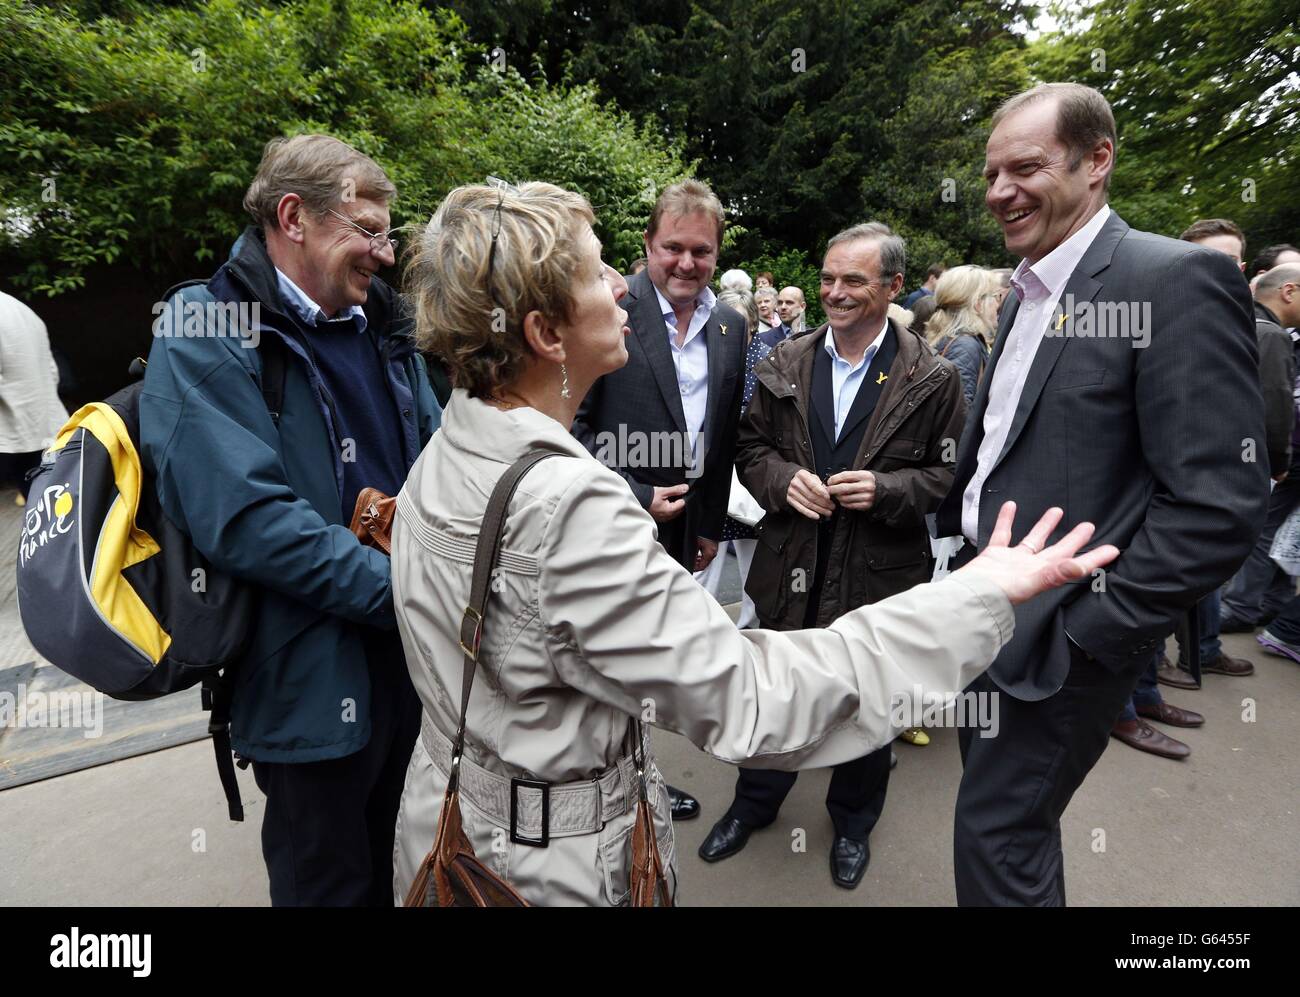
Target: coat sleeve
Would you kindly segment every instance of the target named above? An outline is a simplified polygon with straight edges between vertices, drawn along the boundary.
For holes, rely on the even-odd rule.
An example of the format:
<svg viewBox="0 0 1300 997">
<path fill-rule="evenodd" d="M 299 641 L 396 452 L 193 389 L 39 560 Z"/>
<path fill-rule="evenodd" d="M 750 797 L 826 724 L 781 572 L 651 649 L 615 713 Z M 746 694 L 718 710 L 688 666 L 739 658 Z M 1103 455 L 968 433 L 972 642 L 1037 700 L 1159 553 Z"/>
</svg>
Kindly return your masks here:
<svg viewBox="0 0 1300 997">
<path fill-rule="evenodd" d="M 141 443 L 144 458 L 155 472 L 159 498 L 166 513 L 189 534 L 197 548 L 217 569 L 295 598 L 322 611 L 376 627 L 395 628 L 388 557 L 365 546 L 344 526 L 327 523 L 315 509 L 291 490 L 280 456 L 271 443 L 277 433 L 255 380 L 232 352 L 243 347 L 221 338 L 182 338 L 163 335 L 156 339 L 150 353 L 140 405 Z"/>
<path fill-rule="evenodd" d="M 735 459 L 738 477 L 762 508 L 768 513 L 788 509 L 787 494 L 790 482 L 800 469 L 800 465 L 784 458 L 775 446 L 777 422 L 780 404 L 768 387 L 759 379 L 748 405 L 739 422 Z"/>
<path fill-rule="evenodd" d="M 1294 353 L 1290 338 L 1286 333 L 1270 324 L 1258 324 L 1259 372 L 1265 412 L 1267 450 L 1271 475 L 1279 475 L 1288 469 L 1291 456 L 1291 436 L 1295 421 L 1295 408 L 1293 395 L 1294 379 Z"/>
<path fill-rule="evenodd" d="M 1116 561 L 1106 568 L 1104 593 L 1095 598 L 1080 598 L 1065 607 L 1066 634 L 1092 656 L 1115 668 L 1131 660 L 1134 645 L 1167 637 L 1172 621 L 1205 594 L 1228 579 L 1248 555 L 1263 525 L 1269 496 L 1265 455 L 1252 453 L 1265 439 L 1256 339 L 1248 287 L 1228 257 L 1211 250 L 1194 249 L 1149 276 L 1153 294 L 1151 331 L 1147 347 L 1134 350 L 1135 437 L 1154 484 L 1143 521 Z"/>
<path fill-rule="evenodd" d="M 546 631 L 552 664 L 563 682 L 625 712 L 651 717 L 654 725 L 678 732 L 720 760 L 781 769 L 820 767 L 851 760 L 886 745 L 907 722 L 899 704 L 926 693 L 957 694 L 985 669 L 1014 631 L 1011 603 L 994 584 L 963 572 L 846 614 L 826 629 L 783 632 L 737 629 L 723 609 L 654 541 L 651 519 L 630 500 L 617 476 L 596 469 L 572 482 L 558 501 L 542 540 L 538 614 Z"/>
<path fill-rule="evenodd" d="M 865 512 L 868 517 L 901 528 L 925 528 L 925 516 L 936 510 L 953 485 L 956 453 L 966 416 L 966 406 L 961 378 L 944 360 L 939 360 L 949 370 L 945 383 L 931 394 L 924 404 L 935 408 L 935 414 L 928 424 L 931 430 L 920 466 L 875 473 L 877 492 L 873 507 Z M 921 413 L 913 413 L 914 420 Z"/>
</svg>

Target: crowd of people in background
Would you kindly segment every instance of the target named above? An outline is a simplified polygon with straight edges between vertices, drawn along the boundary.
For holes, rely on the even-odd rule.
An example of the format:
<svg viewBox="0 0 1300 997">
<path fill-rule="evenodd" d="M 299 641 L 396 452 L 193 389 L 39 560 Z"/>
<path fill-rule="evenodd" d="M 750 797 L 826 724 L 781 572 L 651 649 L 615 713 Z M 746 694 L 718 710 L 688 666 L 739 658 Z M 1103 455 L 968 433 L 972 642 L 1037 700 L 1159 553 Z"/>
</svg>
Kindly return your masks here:
<svg viewBox="0 0 1300 997">
<path fill-rule="evenodd" d="M 1164 702 L 1160 686 L 1193 692 L 1204 675 L 1243 678 L 1256 666 L 1224 653 L 1219 634 L 1256 630 L 1261 650 L 1300 663 L 1300 596 L 1270 555 L 1277 532 L 1300 505 L 1299 250 L 1280 244 L 1257 251 L 1248 270 L 1246 236 L 1228 219 L 1197 220 L 1178 238 L 1134 231 L 1106 203 L 1118 144 L 1110 108 L 1094 89 L 1051 83 L 1011 98 L 995 116 L 986 157 L 987 203 L 1018 266 L 933 261 L 910 292 L 906 241 L 886 224 L 866 221 L 830 237 L 820 260 L 818 297 L 826 321 L 810 327 L 804 290 L 773 272 L 717 271 L 725 219 L 721 200 L 700 180 L 681 181 L 661 192 L 645 232 L 645 255 L 620 276 L 565 225 L 591 208 L 566 191 L 461 188 L 428 226 L 408 287 L 415 316 L 378 274 L 397 260 L 388 207 L 397 190 L 377 163 L 336 139 L 309 135 L 270 143 L 244 203 L 253 220 L 207 288 L 217 301 L 260 302 L 265 327 L 290 350 L 285 414 L 273 424 L 258 394 L 259 356 L 214 338 L 159 337 L 152 348 L 142 404 L 142 447 L 166 509 L 216 566 L 261 585 L 267 594 L 234 705 L 232 741 L 268 797 L 261 838 L 275 904 L 386 904 L 405 893 L 434 828 L 451 724 L 443 682 L 458 681 L 459 658 L 429 654 L 444 629 L 412 594 L 419 550 L 433 551 L 455 579 L 473 557 L 474 505 L 525 443 L 590 453 L 616 473 L 628 491 L 592 503 L 628 530 L 652 527 L 661 549 L 705 591 L 720 594 L 732 556 L 743 587 L 734 653 L 789 663 L 882 606 L 999 545 L 996 518 L 1004 500 L 1020 503 L 1017 534 L 1053 506 L 1123 551 L 1100 588 L 1085 581 L 1021 606 L 967 690 L 1001 698 L 1001 735 L 960 731 L 964 770 L 955 816 L 957 895 L 961 904 L 1064 904 L 1059 816 L 1111 738 L 1165 758 L 1185 758 L 1192 749 L 1155 726 L 1198 727 L 1202 714 Z M 601 618 L 574 607 L 586 597 L 572 564 L 533 605 L 565 605 L 591 632 L 535 633 L 522 613 L 506 639 L 489 633 L 484 654 L 500 668 L 518 637 L 535 675 L 491 674 L 493 711 L 470 713 L 483 784 L 502 778 L 549 835 L 536 787 L 617 777 L 623 733 L 612 721 L 655 697 L 662 720 L 740 766 L 728 806 L 664 784 L 665 821 L 721 810 L 698 852 L 709 863 L 732 857 L 776 817 L 802 766 L 834 764 L 826 801 L 834 832 L 829 874 L 847 890 L 862 882 L 896 756 L 888 742 L 807 754 L 828 733 L 796 710 L 786 727 L 744 747 L 738 711 L 813 693 L 732 686 L 736 674 L 688 649 L 681 661 L 727 692 L 715 701 L 661 685 L 658 672 L 602 678 L 574 650 L 632 654 L 608 635 L 620 591 L 649 613 L 665 585 L 684 630 L 720 633 L 671 568 L 613 571 Z M 0 446 L 13 484 L 66 419 L 40 321 L 7 296 L 0 298 Z M 510 875 L 553 883 L 542 902 L 625 903 L 600 819 L 554 834 L 552 867 L 519 838 L 514 806 L 483 802 L 473 836 Z M 347 522 L 361 488 L 403 492 L 415 500 L 392 562 L 353 538 Z M 1099 302 L 1149 304 L 1149 346 L 1074 332 Z M 550 543 L 538 520 L 520 520 L 508 583 L 526 594 L 545 573 L 519 543 Z M 678 458 L 643 465 L 605 444 L 621 435 L 682 440 Z M 548 682 L 578 690 L 546 728 L 518 704 Z M 540 508 L 577 539 L 584 519 L 563 523 L 565 494 L 551 475 Z M 461 477 L 452 493 L 429 472 L 432 451 Z M 930 620 L 910 620 L 903 644 L 924 645 Z M 936 573 L 936 542 L 960 537 L 960 547 Z M 474 310 L 507 316 L 473 339 Z M 620 308 L 628 317 L 617 343 L 600 330 Z M 338 702 L 361 703 L 361 723 L 339 723 Z M 359 177 L 354 199 L 339 201 L 337 177 Z M 1242 461 L 1241 439 L 1260 439 L 1260 462 Z M 559 291 L 560 265 L 590 283 Z M 759 631 L 823 634 L 782 644 Z M 593 747 L 586 715 L 610 720 Z M 891 734 L 923 747 L 923 725 Z M 1163 646 L 1177 628 L 1181 655 L 1170 663 Z M 445 231 L 474 253 L 453 259 Z M 629 809 L 604 815 L 625 829 Z M 503 825 L 513 844 L 489 846 Z"/>
</svg>

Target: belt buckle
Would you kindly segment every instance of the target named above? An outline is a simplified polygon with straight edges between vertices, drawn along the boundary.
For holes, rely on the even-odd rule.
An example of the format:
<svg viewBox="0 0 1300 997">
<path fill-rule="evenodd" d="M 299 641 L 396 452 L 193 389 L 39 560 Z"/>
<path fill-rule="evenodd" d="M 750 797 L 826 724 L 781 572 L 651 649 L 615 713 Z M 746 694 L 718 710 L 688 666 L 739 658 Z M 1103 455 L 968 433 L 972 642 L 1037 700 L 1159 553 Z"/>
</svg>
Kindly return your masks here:
<svg viewBox="0 0 1300 997">
<path fill-rule="evenodd" d="M 547 847 L 549 842 L 549 783 L 540 781 L 516 778 L 511 778 L 510 783 L 510 840 L 514 843 L 543 848 Z M 538 789 L 542 792 L 541 807 L 541 833 L 539 838 L 532 838 L 520 835 L 517 829 L 518 819 L 518 788 Z"/>
</svg>

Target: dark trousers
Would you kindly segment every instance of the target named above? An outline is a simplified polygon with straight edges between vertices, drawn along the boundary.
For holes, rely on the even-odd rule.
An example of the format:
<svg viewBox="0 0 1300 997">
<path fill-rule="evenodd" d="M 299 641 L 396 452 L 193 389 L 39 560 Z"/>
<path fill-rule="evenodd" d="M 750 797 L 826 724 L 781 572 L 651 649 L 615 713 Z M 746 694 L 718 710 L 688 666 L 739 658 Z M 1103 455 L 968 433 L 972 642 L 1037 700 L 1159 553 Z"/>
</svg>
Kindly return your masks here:
<svg viewBox="0 0 1300 997">
<path fill-rule="evenodd" d="M 408 763 L 419 731 L 421 704 L 411 682 L 396 633 L 367 641 L 371 687 L 371 738 L 362 750 L 342 758 L 301 764 L 253 762 L 254 779 L 267 798 L 262 827 L 263 854 L 268 869 L 272 906 L 392 906 L 395 825 Z"/>
<path fill-rule="evenodd" d="M 969 726 L 958 730 L 964 769 L 956 805 L 954 856 L 957 900 L 960 906 L 1065 906 L 1065 891 L 1059 818 L 1108 744 L 1110 731 L 1126 704 L 1147 660 L 1117 673 L 1074 652 L 1064 685 L 1056 694 L 1037 702 L 1019 701 L 1000 691 L 987 673 L 975 680 L 966 691 L 996 695 L 1000 729 L 997 736 L 986 738 Z"/>
<path fill-rule="evenodd" d="M 890 772 L 890 748 L 886 746 L 861 758 L 834 766 L 826 800 L 826 804 L 837 835 L 859 841 L 866 841 L 883 811 Z M 756 827 L 766 826 L 775 820 L 782 804 L 797 779 L 797 772 L 739 768 L 734 801 L 726 815 Z"/>
<path fill-rule="evenodd" d="M 1140 674 L 1135 687 L 1120 716 L 1120 721 L 1129 721 L 1137 719 L 1137 707 L 1159 706 L 1163 701 L 1157 680 L 1160 652 L 1157 651 Z M 1211 659 L 1202 657 L 1203 662 Z"/>
<path fill-rule="evenodd" d="M 0 453 L 0 487 L 14 487 L 25 497 L 28 490 L 27 474 L 39 464 L 43 451 L 20 453 Z"/>
<path fill-rule="evenodd" d="M 1245 563 L 1240 567 L 1222 595 L 1222 613 L 1224 617 L 1231 616 L 1254 625 L 1279 613 L 1295 593 L 1294 581 L 1268 556 L 1276 532 L 1300 500 L 1300 469 L 1296 466 L 1286 479 L 1274 487 L 1271 493 L 1264 527 Z"/>
</svg>

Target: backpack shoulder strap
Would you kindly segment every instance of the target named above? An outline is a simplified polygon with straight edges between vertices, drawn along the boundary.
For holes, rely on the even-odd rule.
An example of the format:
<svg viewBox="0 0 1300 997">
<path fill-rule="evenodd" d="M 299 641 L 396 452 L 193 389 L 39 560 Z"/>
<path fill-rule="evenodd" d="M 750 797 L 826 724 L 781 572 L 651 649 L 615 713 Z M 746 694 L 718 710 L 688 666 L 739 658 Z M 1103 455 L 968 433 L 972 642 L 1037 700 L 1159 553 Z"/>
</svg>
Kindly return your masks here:
<svg viewBox="0 0 1300 997">
<path fill-rule="evenodd" d="M 262 360 L 261 390 L 267 408 L 274 424 L 278 425 L 283 406 L 287 365 L 284 343 L 273 333 L 261 337 L 258 346 L 258 352 Z"/>
</svg>

